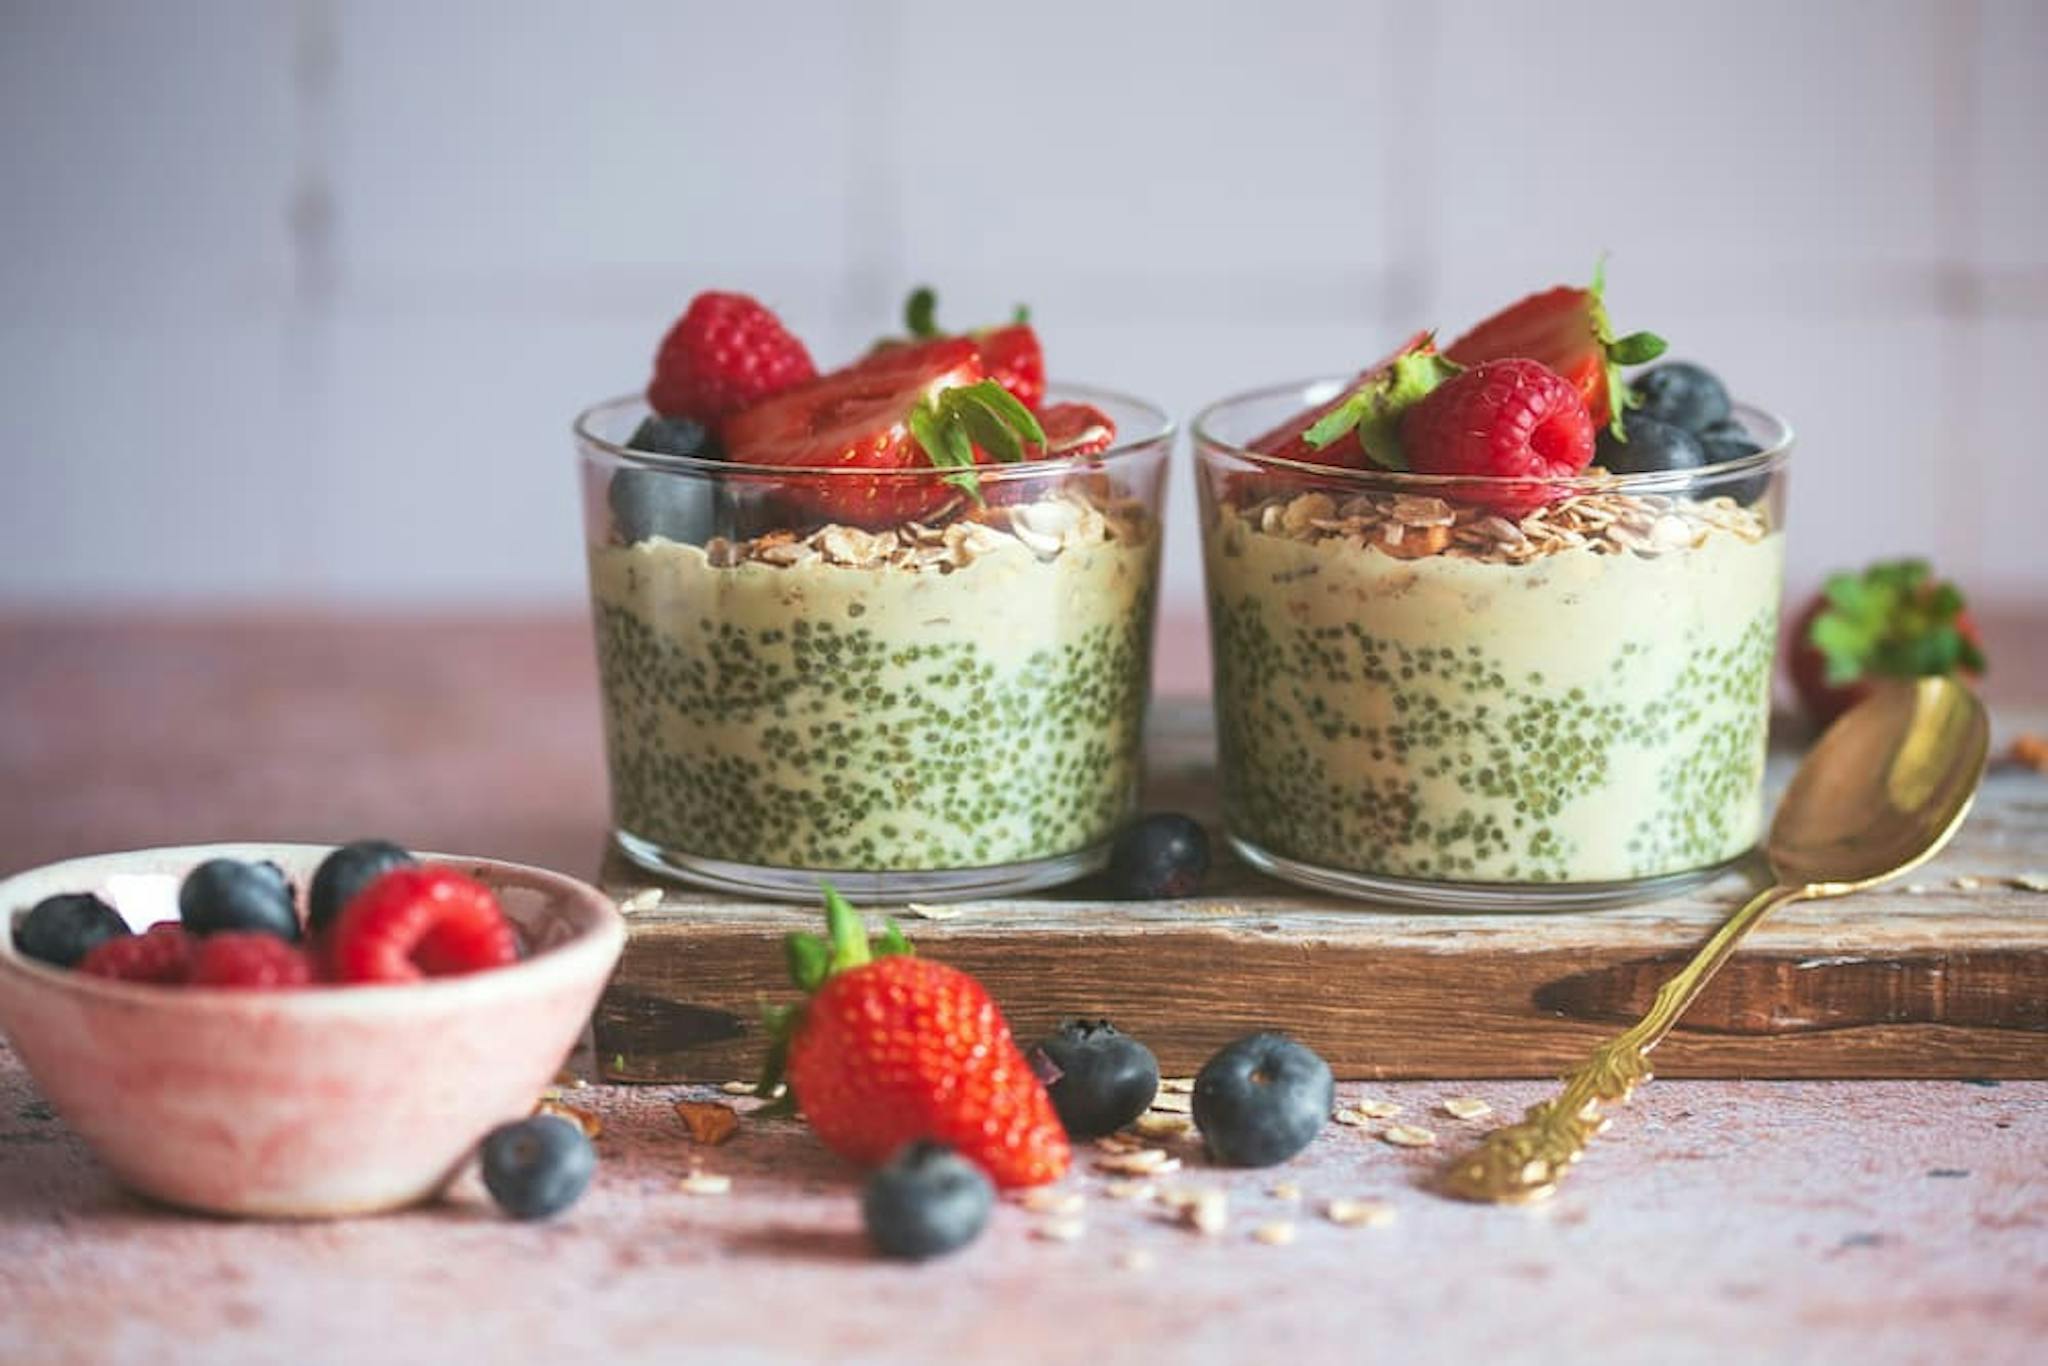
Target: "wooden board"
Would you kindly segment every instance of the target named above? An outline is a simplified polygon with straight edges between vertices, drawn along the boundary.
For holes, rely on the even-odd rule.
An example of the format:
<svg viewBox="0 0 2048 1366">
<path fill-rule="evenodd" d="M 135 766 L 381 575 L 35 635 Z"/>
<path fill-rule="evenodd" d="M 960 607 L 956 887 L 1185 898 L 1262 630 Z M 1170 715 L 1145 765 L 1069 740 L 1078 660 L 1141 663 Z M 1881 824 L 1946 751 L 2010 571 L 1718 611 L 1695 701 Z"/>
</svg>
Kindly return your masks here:
<svg viewBox="0 0 2048 1366">
<path fill-rule="evenodd" d="M 1321 1050 L 1342 1078 L 1554 1076 L 1644 1009 L 1659 984 L 1751 888 L 1738 874 L 1694 895 L 1640 907 L 1566 915 L 1436 915 L 1387 910 L 1305 892 L 1253 872 L 1219 848 L 1219 863 L 1201 897 L 1174 903 L 1120 904 L 1086 882 L 1044 898 L 963 904 L 950 919 L 926 920 L 883 905 L 863 909 L 898 915 L 922 951 L 981 977 L 1027 1039 L 1068 1015 L 1106 1016 L 1151 1044 L 1169 1074 L 1189 1074 L 1220 1044 L 1255 1027 L 1283 1027 Z M 1661 1075 L 1709 1077 L 2048 1077 L 2048 897 L 2017 882 L 2048 869 L 2048 778 L 2024 769 L 1995 770 L 1970 821 L 1945 855 L 1906 883 L 1851 899 L 1792 906 L 1761 928 L 1655 1056 Z M 632 914 L 630 944 L 595 1019 L 598 1060 L 609 1078 L 642 1082 L 750 1077 L 759 1063 L 759 1005 L 790 997 L 779 942 L 790 929 L 818 927 L 817 911 L 664 886 L 660 905 Z M 1180 700 L 1156 709 L 1150 807 L 1189 810 L 1216 824 L 1207 704 Z M 605 886 L 622 900 L 658 884 L 613 851 L 605 864 Z M 1792 756 L 1773 757 L 1780 782 Z"/>
</svg>

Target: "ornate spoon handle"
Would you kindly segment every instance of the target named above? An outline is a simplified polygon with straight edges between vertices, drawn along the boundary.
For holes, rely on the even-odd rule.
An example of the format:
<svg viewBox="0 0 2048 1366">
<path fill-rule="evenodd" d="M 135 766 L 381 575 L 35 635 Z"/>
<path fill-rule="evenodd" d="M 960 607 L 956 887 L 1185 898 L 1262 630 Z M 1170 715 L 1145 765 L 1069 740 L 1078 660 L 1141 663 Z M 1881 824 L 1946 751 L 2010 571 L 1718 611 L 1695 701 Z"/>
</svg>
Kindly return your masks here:
<svg viewBox="0 0 2048 1366">
<path fill-rule="evenodd" d="M 1764 890 L 1723 923 L 1682 970 L 1661 986 L 1643 1019 L 1594 1051 L 1585 1063 L 1564 1078 L 1564 1087 L 1555 1098 L 1530 1107 L 1522 1120 L 1489 1133 L 1476 1149 L 1454 1161 L 1443 1174 L 1445 1192 L 1465 1199 L 1501 1203 L 1527 1203 L 1550 1196 L 1589 1142 L 1607 1126 L 1600 1106 L 1625 1100 L 1635 1087 L 1652 1079 L 1647 1057 L 1685 1012 L 1754 926 L 1779 907 L 1799 900 L 1831 894 L 1831 886 L 1778 886 Z"/>
</svg>

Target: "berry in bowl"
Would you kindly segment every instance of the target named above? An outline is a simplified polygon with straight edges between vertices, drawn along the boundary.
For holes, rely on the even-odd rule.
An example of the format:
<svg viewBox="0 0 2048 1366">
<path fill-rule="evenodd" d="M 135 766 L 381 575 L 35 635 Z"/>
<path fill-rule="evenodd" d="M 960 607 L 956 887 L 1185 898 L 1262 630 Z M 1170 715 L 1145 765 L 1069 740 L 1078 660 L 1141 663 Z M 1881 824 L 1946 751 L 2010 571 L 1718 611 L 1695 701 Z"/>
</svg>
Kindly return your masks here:
<svg viewBox="0 0 2048 1366">
<path fill-rule="evenodd" d="M 435 1195 L 498 1124 L 527 1115 L 576 1042 L 624 944 L 623 919 L 602 893 L 556 873 L 488 860 L 416 858 L 385 841 L 342 846 L 230 845 L 138 851 L 71 860 L 0 881 L 0 909 L 12 927 L 0 940 L 0 1027 L 49 1102 L 123 1184 L 165 1203 L 217 1213 L 269 1217 L 333 1217 L 397 1208 Z"/>
<path fill-rule="evenodd" d="M 1565 909 L 1648 899 L 1706 879 L 1752 847 L 1760 827 L 1764 750 L 1783 561 L 1784 469 L 1792 436 L 1774 416 L 1734 403 L 1709 370 L 1681 362 L 1623 374 L 1661 354 L 1661 338 L 1612 335 L 1598 281 L 1590 288 L 1560 287 L 1521 301 L 1440 351 L 1426 332 L 1354 378 L 1278 386 L 1214 404 L 1195 423 L 1224 806 L 1233 845 L 1258 868 L 1325 891 L 1445 909 Z"/>
<path fill-rule="evenodd" d="M 1165 415 L 1137 401 L 1095 390 L 1046 384 L 1037 333 L 1024 321 L 951 336 L 935 328 L 929 291 L 915 294 L 905 334 L 824 375 L 774 316 L 746 295 L 700 294 L 663 342 L 647 394 L 600 404 L 577 419 L 615 839 L 642 866 L 717 888 L 807 901 L 827 878 L 851 894 L 898 900 L 996 894 L 1052 885 L 1100 868 L 1114 833 L 1136 809 L 1160 546 L 1159 505 L 1172 433 Z"/>
</svg>

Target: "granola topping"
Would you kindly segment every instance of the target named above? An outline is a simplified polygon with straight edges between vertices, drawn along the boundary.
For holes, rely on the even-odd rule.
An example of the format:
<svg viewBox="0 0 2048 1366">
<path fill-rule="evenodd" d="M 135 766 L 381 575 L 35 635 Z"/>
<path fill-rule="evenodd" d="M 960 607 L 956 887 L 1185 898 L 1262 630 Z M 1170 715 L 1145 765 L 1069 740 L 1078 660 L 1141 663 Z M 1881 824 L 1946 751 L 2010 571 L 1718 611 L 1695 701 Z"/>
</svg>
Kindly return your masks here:
<svg viewBox="0 0 2048 1366">
<path fill-rule="evenodd" d="M 1136 500 L 1095 500 L 1080 491 L 1066 490 L 1039 501 L 977 510 L 973 516 L 938 525 L 914 520 L 875 532 L 832 523 L 801 537 L 791 530 L 777 529 L 741 542 L 715 536 L 705 544 L 706 557 L 714 567 L 727 568 L 753 563 L 783 569 L 816 564 L 866 570 L 879 569 L 947 574 L 1019 543 L 1040 560 L 1049 562 L 1069 550 L 1105 544 L 1142 545 L 1153 533 L 1150 513 Z"/>
</svg>

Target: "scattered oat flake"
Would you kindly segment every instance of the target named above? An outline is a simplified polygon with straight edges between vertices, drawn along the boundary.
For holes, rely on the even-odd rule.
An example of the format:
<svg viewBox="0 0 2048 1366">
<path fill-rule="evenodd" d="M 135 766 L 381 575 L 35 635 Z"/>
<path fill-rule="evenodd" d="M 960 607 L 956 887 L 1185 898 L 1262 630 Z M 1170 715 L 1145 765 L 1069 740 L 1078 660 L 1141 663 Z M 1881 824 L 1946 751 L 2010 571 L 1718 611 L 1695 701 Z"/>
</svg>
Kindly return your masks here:
<svg viewBox="0 0 2048 1366">
<path fill-rule="evenodd" d="M 2010 885 L 2019 890 L 2040 893 L 2048 893 L 2048 874 L 2032 872 L 2018 874 L 2010 879 Z"/>
<path fill-rule="evenodd" d="M 1133 1272 L 1142 1272 L 1152 1270 L 1156 1264 L 1156 1257 L 1150 1250 L 1141 1248 L 1130 1248 L 1120 1253 L 1117 1259 L 1117 1264 L 1120 1269 Z"/>
<path fill-rule="evenodd" d="M 1048 1186 L 1032 1187 L 1020 1195 L 1017 1201 L 1022 1207 L 1036 1213 L 1055 1215 L 1076 1215 L 1085 1207 L 1086 1197 L 1078 1191 L 1064 1191 Z"/>
<path fill-rule="evenodd" d="M 1937 890 L 1932 884 L 1916 882 L 1904 885 L 1902 889 L 1904 894 L 1915 896 L 1927 895 Z"/>
<path fill-rule="evenodd" d="M 1336 1111 L 1333 1116 L 1334 1122 L 1349 1127 L 1364 1127 L 1370 1123 L 1369 1117 L 1361 1111 L 1353 1108 L 1344 1108 Z"/>
<path fill-rule="evenodd" d="M 1162 1079 L 1159 1084 L 1159 1092 L 1167 1094 L 1191 1094 L 1194 1088 L 1194 1078 L 1173 1077 Z"/>
<path fill-rule="evenodd" d="M 1192 1096 L 1184 1093 L 1159 1093 L 1154 1099 L 1149 1107 L 1151 1111 L 1184 1114 L 1192 1113 Z"/>
<path fill-rule="evenodd" d="M 643 913 L 659 908 L 663 898 L 663 890 L 657 887 L 648 887 L 635 892 L 620 900 L 617 905 L 621 913 L 629 916 Z"/>
<path fill-rule="evenodd" d="M 1095 1166 L 1097 1171 L 1107 1174 L 1123 1176 L 1152 1176 L 1168 1173 L 1179 1169 L 1181 1163 L 1162 1149 L 1144 1148 L 1135 1151 L 1107 1154 L 1097 1159 Z"/>
<path fill-rule="evenodd" d="M 1078 1241 L 1086 1231 L 1085 1221 L 1072 1217 L 1047 1219 L 1033 1227 L 1033 1236 L 1043 1241 L 1070 1242 Z"/>
<path fill-rule="evenodd" d="M 1330 1222 L 1346 1227 L 1384 1227 L 1394 1222 L 1397 1213 L 1392 1206 L 1382 1201 L 1366 1199 L 1335 1199 L 1326 1206 L 1325 1213 Z"/>
<path fill-rule="evenodd" d="M 1187 1200 L 1178 1207 L 1181 1220 L 1188 1227 L 1205 1236 L 1214 1236 L 1223 1232 L 1228 1223 L 1228 1196 L 1222 1190 L 1205 1190 L 1191 1194 Z"/>
<path fill-rule="evenodd" d="M 1369 1119 L 1386 1119 L 1399 1115 L 1402 1111 L 1402 1105 L 1382 1098 L 1364 1097 L 1355 1102 L 1351 1108 Z"/>
<path fill-rule="evenodd" d="M 1985 884 L 1984 879 L 1973 875 L 1961 875 L 1953 878 L 1953 884 L 1956 889 L 1961 891 L 1970 892 L 1981 890 Z"/>
<path fill-rule="evenodd" d="M 748 1081 L 733 1080 L 722 1083 L 719 1088 L 724 1093 L 728 1095 L 754 1095 L 756 1090 L 756 1084 Z"/>
<path fill-rule="evenodd" d="M 1152 1199 L 1158 1190 L 1154 1183 L 1140 1179 L 1126 1179 L 1107 1182 L 1101 1191 L 1105 1197 L 1114 1200 L 1130 1202 L 1140 1202 Z"/>
<path fill-rule="evenodd" d="M 959 907 L 931 905 L 912 902 L 906 904 L 905 909 L 913 915 L 923 919 L 938 921 L 948 920 L 958 916 L 960 912 Z"/>
<path fill-rule="evenodd" d="M 1113 1134 L 1102 1136 L 1093 1141 L 1098 1151 L 1113 1154 L 1127 1154 L 1145 1149 L 1148 1145 L 1141 1141 L 1124 1135 Z"/>
<path fill-rule="evenodd" d="M 582 1129 L 586 1137 L 593 1140 L 601 1136 L 603 1129 L 602 1119 L 592 1112 L 564 1104 L 553 1098 L 543 1098 L 535 1107 L 535 1114 L 552 1114 L 576 1124 Z"/>
<path fill-rule="evenodd" d="M 1492 1107 L 1488 1102 L 1477 1097 L 1465 1096 L 1445 1098 L 1441 1105 L 1444 1112 L 1455 1118 L 1462 1120 L 1472 1120 L 1492 1114 Z"/>
<path fill-rule="evenodd" d="M 1256 1226 L 1251 1233 L 1252 1239 L 1262 1244 L 1274 1246 L 1286 1246 L 1295 1240 L 1296 1226 L 1290 1221 L 1273 1221 Z"/>
<path fill-rule="evenodd" d="M 722 1144 L 732 1137 L 738 1126 L 738 1116 L 731 1106 L 716 1102 L 683 1100 L 674 1103 L 674 1110 L 695 1142 L 709 1146 Z"/>
<path fill-rule="evenodd" d="M 1140 1116 L 1133 1126 L 1138 1133 L 1148 1138 L 1159 1138 L 1176 1137 L 1190 1133 L 1193 1129 L 1193 1121 L 1189 1116 L 1169 1113 L 1148 1113 Z"/>
<path fill-rule="evenodd" d="M 1389 1125 L 1379 1136 L 1387 1143 L 1403 1147 L 1424 1147 L 1433 1146 L 1436 1142 L 1436 1135 L 1428 1129 L 1402 1124 Z"/>
<path fill-rule="evenodd" d="M 1302 1197 L 1301 1187 L 1292 1182 L 1278 1182 L 1269 1189 L 1269 1195 L 1276 1199 L 1287 1201 L 1299 1201 Z"/>
<path fill-rule="evenodd" d="M 730 1192 L 732 1183 L 730 1176 L 699 1171 L 693 1171 L 679 1182 L 679 1189 L 688 1194 L 703 1196 L 721 1196 Z"/>
</svg>

